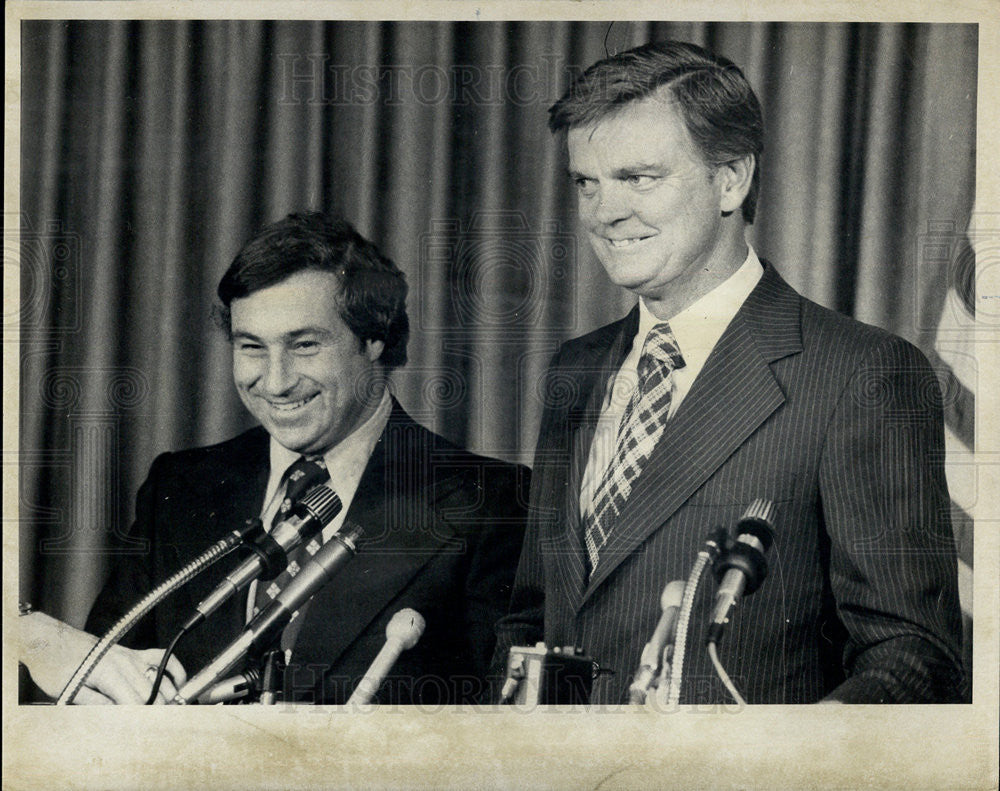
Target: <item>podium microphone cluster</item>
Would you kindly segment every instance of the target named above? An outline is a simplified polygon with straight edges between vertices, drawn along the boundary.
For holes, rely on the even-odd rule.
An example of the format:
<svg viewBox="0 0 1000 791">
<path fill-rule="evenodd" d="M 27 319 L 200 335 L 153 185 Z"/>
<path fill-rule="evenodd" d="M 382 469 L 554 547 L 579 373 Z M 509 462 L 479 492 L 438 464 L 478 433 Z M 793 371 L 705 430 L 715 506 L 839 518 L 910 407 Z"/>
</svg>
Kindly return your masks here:
<svg viewBox="0 0 1000 791">
<path fill-rule="evenodd" d="M 341 499 L 328 485 L 318 485 L 293 504 L 287 517 L 249 547 L 255 554 L 235 569 L 206 597 L 197 606 L 195 612 L 182 627 L 186 631 L 192 629 L 216 610 L 226 601 L 255 579 L 269 580 L 278 576 L 287 566 L 289 553 L 316 535 L 338 515 L 342 509 Z"/>
<path fill-rule="evenodd" d="M 357 551 L 356 544 L 362 532 L 360 527 L 348 523 L 342 530 L 330 538 L 277 596 L 247 624 L 242 634 L 207 666 L 182 687 L 171 703 L 184 704 L 197 699 L 221 679 L 249 652 L 266 648 L 290 621 L 293 615 L 327 582 L 341 570 Z"/>
<path fill-rule="evenodd" d="M 740 597 L 751 594 L 758 589 L 768 574 L 766 555 L 773 542 L 774 530 L 772 523 L 776 511 L 775 506 L 770 500 L 758 499 L 752 503 L 739 522 L 736 529 L 737 539 L 719 556 L 714 565 L 715 575 L 719 581 L 711 622 L 705 643 L 716 644 L 720 642 L 731 612 Z"/>
</svg>

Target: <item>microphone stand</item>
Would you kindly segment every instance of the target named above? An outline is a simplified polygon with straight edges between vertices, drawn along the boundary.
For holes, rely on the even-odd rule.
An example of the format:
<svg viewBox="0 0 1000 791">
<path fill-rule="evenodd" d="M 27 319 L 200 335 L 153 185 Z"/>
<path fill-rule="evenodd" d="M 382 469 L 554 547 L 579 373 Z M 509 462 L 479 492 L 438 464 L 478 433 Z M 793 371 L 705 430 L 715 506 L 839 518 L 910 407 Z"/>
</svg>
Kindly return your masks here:
<svg viewBox="0 0 1000 791">
<path fill-rule="evenodd" d="M 263 658 L 263 670 L 261 684 L 260 705 L 274 705 L 283 690 L 283 677 L 285 668 L 284 653 L 280 648 L 267 651 Z"/>
<path fill-rule="evenodd" d="M 672 664 L 670 668 L 668 689 L 664 690 L 662 684 L 657 690 L 657 699 L 660 703 L 666 696 L 668 705 L 672 708 L 679 706 L 685 652 L 690 619 L 698 586 L 705 570 L 714 560 L 727 543 L 728 535 L 726 529 L 719 526 L 708 538 L 703 549 L 699 552 L 685 587 L 678 621 L 676 638 Z"/>
</svg>

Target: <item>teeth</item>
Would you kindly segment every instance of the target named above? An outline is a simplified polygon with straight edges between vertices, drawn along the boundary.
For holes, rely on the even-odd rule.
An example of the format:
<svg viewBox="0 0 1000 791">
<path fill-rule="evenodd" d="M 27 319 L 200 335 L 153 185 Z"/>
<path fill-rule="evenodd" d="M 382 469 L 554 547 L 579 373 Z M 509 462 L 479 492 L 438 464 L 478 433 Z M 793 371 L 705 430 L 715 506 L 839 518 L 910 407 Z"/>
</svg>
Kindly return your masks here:
<svg viewBox="0 0 1000 791">
<path fill-rule="evenodd" d="M 642 240 L 641 236 L 636 238 L 622 239 L 621 240 L 611 239 L 608 240 L 613 247 L 618 248 L 626 247 L 631 245 Z"/>
<path fill-rule="evenodd" d="M 286 403 L 280 403 L 270 402 L 272 408 L 278 411 L 291 411 L 304 405 L 314 397 L 311 396 L 298 402 Z"/>
</svg>

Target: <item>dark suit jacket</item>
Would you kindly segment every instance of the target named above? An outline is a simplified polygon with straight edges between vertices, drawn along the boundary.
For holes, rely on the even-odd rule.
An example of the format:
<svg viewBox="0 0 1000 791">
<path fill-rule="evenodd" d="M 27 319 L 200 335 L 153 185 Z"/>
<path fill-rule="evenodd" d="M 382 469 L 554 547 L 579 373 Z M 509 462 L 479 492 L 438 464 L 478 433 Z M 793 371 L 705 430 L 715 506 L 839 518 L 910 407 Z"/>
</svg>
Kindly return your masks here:
<svg viewBox="0 0 1000 791">
<path fill-rule="evenodd" d="M 623 703 L 642 650 L 660 615 L 659 594 L 668 580 L 685 579 L 713 526 L 732 528 L 743 511 L 757 496 L 771 499 L 778 505 L 769 576 L 760 590 L 739 602 L 720 648 L 722 663 L 750 703 L 805 703 L 831 696 L 847 701 L 953 701 L 962 695 L 956 565 L 943 464 L 943 429 L 938 382 L 921 353 L 902 340 L 819 307 L 796 294 L 769 265 L 762 279 L 730 324 L 646 464 L 614 528 L 594 577 L 586 581 L 579 510 L 580 481 L 608 379 L 620 366 L 637 328 L 637 310 L 622 320 L 565 344 L 553 359 L 533 475 L 528 532 L 516 580 L 511 614 L 498 625 L 497 670 L 510 647 L 543 639 L 551 646 L 577 645 L 615 675 L 600 675 L 594 683 L 594 703 Z M 707 578 L 699 591 L 686 653 L 681 703 L 731 703 L 702 646 L 715 585 Z"/>
<path fill-rule="evenodd" d="M 306 612 L 286 680 L 286 695 L 301 701 L 343 703 L 385 642 L 385 625 L 400 608 L 411 607 L 425 616 L 426 631 L 416 646 L 403 654 L 379 692 L 378 701 L 433 704 L 472 701 L 483 693 L 484 677 L 494 648 L 494 623 L 506 612 L 520 545 L 523 540 L 525 469 L 465 452 L 415 423 L 395 402 L 388 424 L 369 461 L 346 518 L 365 529 L 357 556 L 315 596 Z M 218 445 L 159 456 L 139 492 L 132 536 L 146 541 L 148 552 L 119 556 L 86 624 L 89 631 L 102 634 L 144 594 L 231 530 L 260 514 L 268 473 L 268 435 L 259 427 Z M 226 558 L 161 604 L 122 641 L 132 647 L 165 647 L 196 604 L 236 563 Z M 182 641 L 177 654 L 191 676 L 224 649 L 244 626 L 246 594 L 234 598 Z"/>
</svg>

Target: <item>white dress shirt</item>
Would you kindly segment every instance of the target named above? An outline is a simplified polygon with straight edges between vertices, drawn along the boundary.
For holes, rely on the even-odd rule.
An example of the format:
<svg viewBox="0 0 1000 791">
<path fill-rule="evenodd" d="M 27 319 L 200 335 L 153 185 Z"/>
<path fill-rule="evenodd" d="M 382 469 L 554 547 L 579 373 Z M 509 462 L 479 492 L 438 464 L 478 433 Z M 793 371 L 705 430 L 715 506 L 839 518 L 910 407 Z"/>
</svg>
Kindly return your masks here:
<svg viewBox="0 0 1000 791">
<path fill-rule="evenodd" d="M 754 250 L 748 246 L 748 254 L 740 268 L 725 281 L 668 320 L 669 325 L 685 363 L 684 367 L 673 372 L 671 379 L 671 403 L 667 419 L 673 417 L 724 332 L 763 274 L 763 268 Z M 610 387 L 606 387 L 604 403 L 597 425 L 581 484 L 580 506 L 581 514 L 592 508 L 595 494 L 606 469 L 614 458 L 621 419 L 638 381 L 638 362 L 647 336 L 653 326 L 664 321 L 651 314 L 644 301 L 639 299 L 639 326 L 630 350 Z"/>
</svg>

